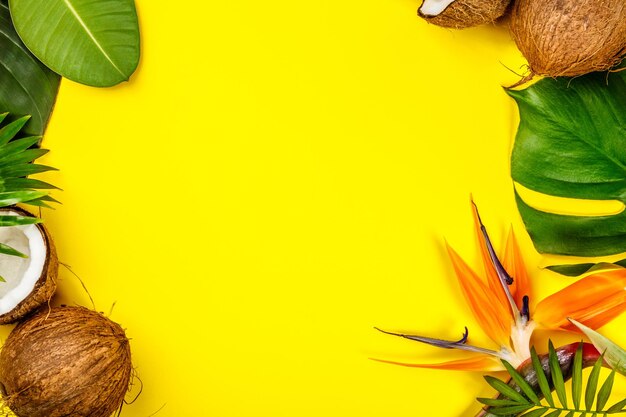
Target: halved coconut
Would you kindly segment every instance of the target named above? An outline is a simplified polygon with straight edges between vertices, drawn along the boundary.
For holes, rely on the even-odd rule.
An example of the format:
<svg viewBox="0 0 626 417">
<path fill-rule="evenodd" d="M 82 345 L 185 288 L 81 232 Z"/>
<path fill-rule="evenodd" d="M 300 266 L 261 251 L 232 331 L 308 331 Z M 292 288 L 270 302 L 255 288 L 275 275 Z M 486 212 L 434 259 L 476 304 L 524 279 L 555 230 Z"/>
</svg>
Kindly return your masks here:
<svg viewBox="0 0 626 417">
<path fill-rule="evenodd" d="M 531 74 L 544 75 L 553 77 L 562 76 L 572 77 L 595 71 L 609 70 L 619 63 L 626 53 L 626 2 L 622 0 L 561 0 L 557 1 L 535 0 L 516 0 L 513 7 L 510 25 L 513 37 L 518 47 L 528 61 Z"/>
<path fill-rule="evenodd" d="M 0 282 L 0 324 L 4 324 L 16 322 L 50 300 L 56 289 L 56 281 L 58 269 L 58 262 L 55 247 L 45 227 L 41 223 L 32 225 L 0 227 L 0 241 L 27 255 L 27 258 L 0 254 L 0 274 L 7 282 Z M 34 216 L 22 208 L 12 207 L 0 209 L 0 214 L 8 215 Z"/>
<path fill-rule="evenodd" d="M 458 29 L 470 27 L 493 22 L 505 14 L 509 5 L 512 0 L 424 0 L 423 5 L 418 9 L 418 14 L 429 22 L 444 27 Z"/>
</svg>

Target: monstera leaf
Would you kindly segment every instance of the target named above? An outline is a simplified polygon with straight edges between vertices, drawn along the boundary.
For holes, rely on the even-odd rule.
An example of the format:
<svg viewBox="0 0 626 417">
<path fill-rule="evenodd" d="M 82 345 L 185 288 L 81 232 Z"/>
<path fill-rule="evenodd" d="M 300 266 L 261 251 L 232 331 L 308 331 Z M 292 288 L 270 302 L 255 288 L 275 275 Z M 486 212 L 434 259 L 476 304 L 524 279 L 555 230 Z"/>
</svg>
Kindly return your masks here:
<svg viewBox="0 0 626 417">
<path fill-rule="evenodd" d="M 534 191 L 553 196 L 593 200 L 615 200 L 626 204 L 626 82 L 624 72 L 610 74 L 596 73 L 572 79 L 544 79 L 523 90 L 508 92 L 519 105 L 520 122 L 512 155 L 511 170 L 514 181 Z M 626 211 L 611 215 L 589 216 L 573 216 L 545 212 L 532 207 L 516 194 L 519 211 L 537 250 L 543 253 L 584 256 L 601 256 L 626 252 Z"/>
<path fill-rule="evenodd" d="M 14 119 L 21 116 L 32 115 L 31 119 L 24 129 L 23 133 L 36 136 L 42 135 L 51 114 L 58 90 L 60 81 L 60 77 L 46 67 L 33 56 L 22 42 L 14 29 L 6 2 L 2 1 L 0 5 L 0 110 L 10 112 Z"/>
<path fill-rule="evenodd" d="M 71 80 L 88 85 L 102 87 L 112 86 L 128 79 L 137 67 L 140 53 L 140 42 L 138 20 L 133 0 L 10 0 L 9 4 L 13 21 L 17 31 L 28 48 L 45 64 L 54 71 Z"/>
</svg>

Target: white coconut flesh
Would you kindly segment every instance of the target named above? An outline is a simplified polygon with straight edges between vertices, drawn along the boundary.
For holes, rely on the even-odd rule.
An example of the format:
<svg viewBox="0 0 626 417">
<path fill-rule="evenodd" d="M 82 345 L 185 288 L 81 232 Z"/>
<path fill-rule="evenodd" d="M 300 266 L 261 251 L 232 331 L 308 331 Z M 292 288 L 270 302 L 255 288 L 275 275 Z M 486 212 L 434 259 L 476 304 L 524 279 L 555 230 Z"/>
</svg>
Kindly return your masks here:
<svg viewBox="0 0 626 417">
<path fill-rule="evenodd" d="M 26 258 L 0 254 L 0 274 L 7 282 L 0 282 L 0 315 L 11 311 L 32 292 L 43 271 L 46 258 L 46 246 L 44 238 L 39 228 L 35 225 L 0 227 L 0 242 L 4 243 L 26 255 Z M 10 212 L 11 216 L 19 213 Z"/>
<path fill-rule="evenodd" d="M 420 14 L 427 16 L 436 16 L 443 12 L 446 8 L 456 0 L 425 0 L 420 8 Z"/>
</svg>

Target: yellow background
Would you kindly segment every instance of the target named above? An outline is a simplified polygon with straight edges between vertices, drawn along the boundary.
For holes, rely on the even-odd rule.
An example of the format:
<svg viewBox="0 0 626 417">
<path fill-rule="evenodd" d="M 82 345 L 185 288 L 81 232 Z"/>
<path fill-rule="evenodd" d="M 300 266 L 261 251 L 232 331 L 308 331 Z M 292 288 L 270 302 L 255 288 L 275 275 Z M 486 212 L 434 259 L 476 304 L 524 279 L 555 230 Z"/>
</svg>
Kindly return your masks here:
<svg viewBox="0 0 626 417">
<path fill-rule="evenodd" d="M 82 278 L 100 310 L 108 312 L 127 329 L 144 393 L 122 415 L 133 417 L 180 417 L 306 417 L 472 415 L 478 407 L 473 398 L 492 394 L 479 374 L 410 369 L 377 363 L 367 358 L 433 362 L 462 356 L 375 332 L 373 326 L 445 338 L 458 338 L 466 324 L 473 343 L 492 348 L 466 307 L 443 250 L 444 238 L 473 265 L 478 266 L 468 198 L 472 192 L 497 246 L 511 224 L 519 235 L 540 296 L 570 281 L 538 270 L 547 261 L 533 251 L 514 206 L 508 159 L 516 125 L 515 106 L 500 86 L 514 83 L 524 61 L 502 25 L 453 32 L 426 24 L 416 16 L 416 0 L 220 1 L 167 2 L 158 0 L 136 0 L 142 30 L 142 61 L 131 82 L 111 89 L 93 89 L 64 80 L 44 143 L 52 151 L 43 161 L 61 169 L 44 177 L 65 190 L 54 195 L 64 203 L 43 215 L 57 242 L 59 257 Z M 76 279 L 64 268 L 57 303 L 89 305 L 89 300 Z M 607 333 L 615 336 L 622 320 L 607 327 Z"/>
</svg>

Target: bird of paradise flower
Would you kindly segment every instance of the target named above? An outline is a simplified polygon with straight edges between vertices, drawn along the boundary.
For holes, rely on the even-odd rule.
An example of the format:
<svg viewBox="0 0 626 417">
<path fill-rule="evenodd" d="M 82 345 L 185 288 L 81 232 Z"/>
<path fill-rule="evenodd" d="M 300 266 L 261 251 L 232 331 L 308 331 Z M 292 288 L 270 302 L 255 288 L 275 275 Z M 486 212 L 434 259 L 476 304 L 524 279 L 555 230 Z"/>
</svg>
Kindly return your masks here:
<svg viewBox="0 0 626 417">
<path fill-rule="evenodd" d="M 380 330 L 385 333 L 443 348 L 464 350 L 478 354 L 464 359 L 432 364 L 418 363 L 404 363 L 382 360 L 382 362 L 411 367 L 473 371 L 504 371 L 503 359 L 517 368 L 530 358 L 531 337 L 535 329 L 577 331 L 567 319 L 571 318 L 593 329 L 597 329 L 610 321 L 626 310 L 626 269 L 608 270 L 589 275 L 538 302 L 535 307 L 531 309 L 532 289 L 515 235 L 510 232 L 501 262 L 497 256 L 475 205 L 472 200 L 475 227 L 480 246 L 481 257 L 484 264 L 486 277 L 481 279 L 448 244 L 447 250 L 462 291 L 475 318 L 489 338 L 494 342 L 496 349 L 468 345 L 468 331 L 466 327 L 461 340 L 451 341 L 422 336 L 396 333 Z"/>
</svg>

